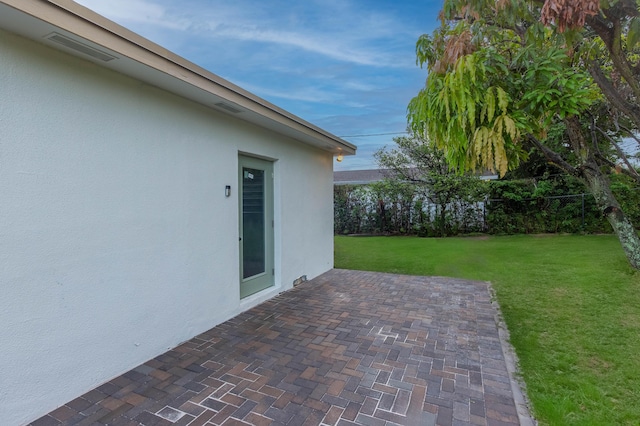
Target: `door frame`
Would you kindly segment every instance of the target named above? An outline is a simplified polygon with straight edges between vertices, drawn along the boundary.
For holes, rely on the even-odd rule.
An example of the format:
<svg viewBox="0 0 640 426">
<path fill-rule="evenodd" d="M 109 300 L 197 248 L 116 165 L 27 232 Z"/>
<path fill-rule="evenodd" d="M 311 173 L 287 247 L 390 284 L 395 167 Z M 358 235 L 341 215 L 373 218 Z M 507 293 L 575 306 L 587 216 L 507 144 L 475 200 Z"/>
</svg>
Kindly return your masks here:
<svg viewBox="0 0 640 426">
<path fill-rule="evenodd" d="M 264 159 L 243 154 L 238 154 L 238 190 L 239 222 L 239 263 L 240 297 L 242 299 L 259 292 L 275 286 L 275 246 L 274 223 L 274 162 Z M 246 168 L 264 171 L 264 184 L 263 188 L 264 200 L 263 206 L 264 254 L 264 272 L 244 278 L 244 218 L 243 201 L 244 189 L 243 185 L 244 177 L 244 172 Z"/>
</svg>

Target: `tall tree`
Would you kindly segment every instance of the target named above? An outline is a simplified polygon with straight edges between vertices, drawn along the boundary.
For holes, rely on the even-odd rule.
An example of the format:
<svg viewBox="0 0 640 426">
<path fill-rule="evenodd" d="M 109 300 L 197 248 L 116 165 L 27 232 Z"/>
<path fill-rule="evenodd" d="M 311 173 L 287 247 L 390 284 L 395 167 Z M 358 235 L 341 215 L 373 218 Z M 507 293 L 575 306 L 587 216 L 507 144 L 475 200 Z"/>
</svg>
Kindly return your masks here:
<svg viewBox="0 0 640 426">
<path fill-rule="evenodd" d="M 426 64 L 429 74 L 425 86 L 408 107 L 409 124 L 415 133 L 424 134 L 445 152 L 448 162 L 459 170 L 482 169 L 497 170 L 501 175 L 527 157 L 522 142 L 527 141 L 540 150 L 551 163 L 582 180 L 594 195 L 597 203 L 617 234 L 629 261 L 634 268 L 640 268 L 640 239 L 612 193 L 609 175 L 613 165 L 631 175 L 635 172 L 614 163 L 609 154 L 621 136 L 639 129 L 640 125 L 608 99 L 594 73 L 601 72 L 609 83 L 615 76 L 616 62 L 621 60 L 605 53 L 603 40 L 596 33 L 580 30 L 582 24 L 594 18 L 592 1 L 554 0 L 555 4 L 529 1 L 445 0 L 441 16 L 441 25 L 432 36 L 424 35 L 417 42 L 417 60 L 421 66 Z M 564 126 L 564 142 L 572 152 L 571 159 L 562 156 L 546 143 L 547 131 L 551 126 Z M 615 87 L 618 101 L 636 99 L 632 89 L 627 95 L 626 88 Z M 627 34 L 620 39 L 628 38 L 631 26 L 629 22 L 626 27 L 619 27 L 618 31 Z M 551 21 L 558 26 L 557 30 L 546 27 Z"/>
</svg>

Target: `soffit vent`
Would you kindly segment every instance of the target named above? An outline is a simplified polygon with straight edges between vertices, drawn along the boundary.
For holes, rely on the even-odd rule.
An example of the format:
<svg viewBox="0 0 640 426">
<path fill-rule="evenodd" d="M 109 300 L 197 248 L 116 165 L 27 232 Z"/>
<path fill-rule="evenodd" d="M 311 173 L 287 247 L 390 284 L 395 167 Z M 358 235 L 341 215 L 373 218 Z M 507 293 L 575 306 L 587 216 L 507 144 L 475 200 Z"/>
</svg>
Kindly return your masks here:
<svg viewBox="0 0 640 426">
<path fill-rule="evenodd" d="M 219 108 L 235 114 L 241 113 L 243 111 L 230 105 L 226 103 L 222 102 L 219 102 L 214 105 Z"/>
<path fill-rule="evenodd" d="M 104 62 L 108 62 L 118 57 L 116 57 L 90 46 L 55 32 L 44 37 L 51 41 L 61 45 L 67 48 L 81 53 Z"/>
</svg>

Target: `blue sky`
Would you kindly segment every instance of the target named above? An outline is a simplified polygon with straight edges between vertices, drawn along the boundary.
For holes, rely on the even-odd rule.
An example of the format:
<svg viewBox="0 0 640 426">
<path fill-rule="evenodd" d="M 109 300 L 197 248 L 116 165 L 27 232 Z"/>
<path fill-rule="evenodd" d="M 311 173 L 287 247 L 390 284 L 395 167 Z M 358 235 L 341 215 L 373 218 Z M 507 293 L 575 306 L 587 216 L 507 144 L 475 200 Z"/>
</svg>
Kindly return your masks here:
<svg viewBox="0 0 640 426">
<path fill-rule="evenodd" d="M 372 154 L 382 146 L 394 144 L 392 138 L 406 130 L 406 105 L 424 84 L 427 72 L 415 65 L 415 42 L 422 33 L 431 33 L 438 24 L 437 16 L 442 0 L 306 0 L 300 1 L 266 0 L 92 0 L 75 0 L 112 20 L 259 96 L 357 145 L 358 154 L 334 165 L 336 170 L 376 168 Z"/>
</svg>

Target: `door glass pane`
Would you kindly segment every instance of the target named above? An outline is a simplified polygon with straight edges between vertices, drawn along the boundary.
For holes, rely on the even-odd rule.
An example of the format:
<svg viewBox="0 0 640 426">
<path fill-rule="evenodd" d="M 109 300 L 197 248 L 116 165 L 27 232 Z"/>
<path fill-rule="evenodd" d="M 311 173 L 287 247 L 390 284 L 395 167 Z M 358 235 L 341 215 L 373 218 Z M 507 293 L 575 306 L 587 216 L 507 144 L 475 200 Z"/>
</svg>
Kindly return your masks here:
<svg viewBox="0 0 640 426">
<path fill-rule="evenodd" d="M 265 272 L 265 207 L 264 170 L 260 170 L 243 167 L 242 204 L 243 230 L 243 278 L 248 278 L 256 275 Z"/>
</svg>

